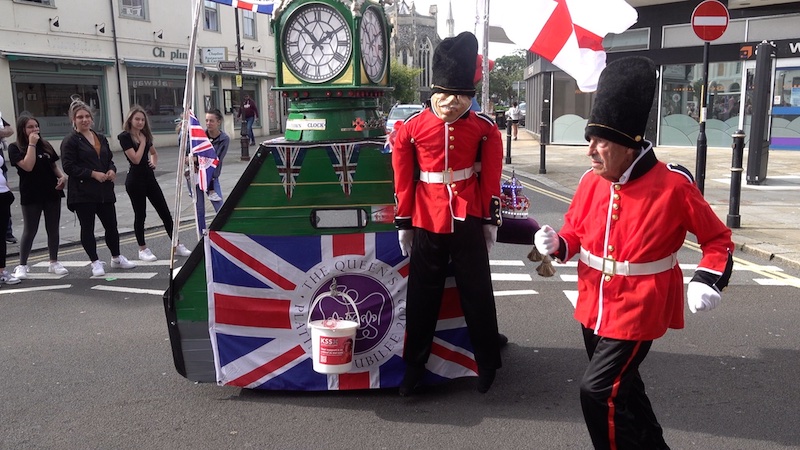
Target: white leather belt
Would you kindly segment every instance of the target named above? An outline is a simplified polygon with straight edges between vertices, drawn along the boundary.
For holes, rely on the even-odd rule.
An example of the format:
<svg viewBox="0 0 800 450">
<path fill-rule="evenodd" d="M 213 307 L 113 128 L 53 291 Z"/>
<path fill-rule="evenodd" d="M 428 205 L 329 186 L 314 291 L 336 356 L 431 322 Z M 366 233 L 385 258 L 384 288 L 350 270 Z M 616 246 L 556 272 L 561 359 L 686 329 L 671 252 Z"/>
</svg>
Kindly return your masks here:
<svg viewBox="0 0 800 450">
<path fill-rule="evenodd" d="M 420 180 L 426 183 L 439 184 L 447 184 L 468 179 L 474 174 L 473 167 L 463 169 L 440 172 L 432 172 L 420 171 Z"/>
<path fill-rule="evenodd" d="M 673 268 L 677 262 L 677 252 L 659 260 L 645 263 L 633 263 L 626 261 L 617 261 L 611 258 L 603 258 L 592 254 L 581 246 L 580 253 L 580 260 L 592 268 L 610 276 L 619 275 L 627 276 L 650 275 L 664 272 Z"/>
</svg>

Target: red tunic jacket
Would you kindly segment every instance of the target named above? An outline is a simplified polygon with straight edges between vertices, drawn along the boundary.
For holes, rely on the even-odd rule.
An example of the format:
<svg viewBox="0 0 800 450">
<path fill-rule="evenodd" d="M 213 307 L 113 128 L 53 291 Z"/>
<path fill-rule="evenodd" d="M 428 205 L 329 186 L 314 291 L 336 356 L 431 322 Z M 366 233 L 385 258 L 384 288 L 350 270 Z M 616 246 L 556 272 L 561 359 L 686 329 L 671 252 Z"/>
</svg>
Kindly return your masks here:
<svg viewBox="0 0 800 450">
<path fill-rule="evenodd" d="M 612 257 L 617 261 L 628 261 L 632 263 L 646 263 L 660 260 L 680 250 L 688 231 L 695 235 L 703 253 L 697 269 L 719 281 L 717 287 L 724 288 L 731 271 L 733 246 L 731 232 L 719 219 L 703 197 L 688 173 L 658 161 L 651 148 L 647 148 L 619 182 L 613 183 L 588 171 L 581 180 L 565 217 L 565 223 L 559 234 L 566 244 L 565 261 L 584 248 L 598 257 Z M 684 325 L 684 285 L 682 272 L 677 264 L 671 269 L 657 274 L 633 276 L 615 275 L 609 277 L 579 261 L 578 266 L 578 298 L 574 316 L 581 323 L 603 337 L 628 340 L 652 340 L 665 334 L 668 328 L 681 329 Z"/>
<path fill-rule="evenodd" d="M 496 124 L 488 117 L 469 111 L 450 125 L 440 119 L 428 108 L 407 119 L 398 133 L 392 151 L 392 159 L 397 206 L 396 221 L 401 222 L 410 218 L 413 226 L 437 233 L 452 233 L 454 220 L 463 220 L 469 215 L 487 220 L 494 219 L 491 207 L 494 198 L 499 199 L 503 154 L 502 139 Z M 415 167 L 424 172 L 442 172 L 472 168 L 478 157 L 480 148 L 480 177 L 475 174 L 464 180 L 447 183 L 427 183 L 415 179 Z"/>
</svg>

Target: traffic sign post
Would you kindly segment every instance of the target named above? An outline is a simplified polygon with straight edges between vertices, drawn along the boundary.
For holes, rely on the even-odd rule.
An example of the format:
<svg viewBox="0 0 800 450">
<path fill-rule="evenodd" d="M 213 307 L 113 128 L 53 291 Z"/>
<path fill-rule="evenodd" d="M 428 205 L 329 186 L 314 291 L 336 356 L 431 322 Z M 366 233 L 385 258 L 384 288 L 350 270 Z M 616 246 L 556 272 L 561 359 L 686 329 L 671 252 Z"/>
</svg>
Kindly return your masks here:
<svg viewBox="0 0 800 450">
<path fill-rule="evenodd" d="M 708 74 L 710 41 L 720 38 L 726 31 L 729 20 L 729 15 L 726 6 L 717 0 L 705 0 L 696 7 L 691 16 L 691 22 L 693 30 L 698 37 L 704 41 L 703 64 L 703 83 L 700 100 L 700 119 L 697 143 L 697 156 L 695 176 L 697 185 L 702 194 L 704 190 L 704 186 L 707 150 L 706 124 L 708 88 Z"/>
</svg>

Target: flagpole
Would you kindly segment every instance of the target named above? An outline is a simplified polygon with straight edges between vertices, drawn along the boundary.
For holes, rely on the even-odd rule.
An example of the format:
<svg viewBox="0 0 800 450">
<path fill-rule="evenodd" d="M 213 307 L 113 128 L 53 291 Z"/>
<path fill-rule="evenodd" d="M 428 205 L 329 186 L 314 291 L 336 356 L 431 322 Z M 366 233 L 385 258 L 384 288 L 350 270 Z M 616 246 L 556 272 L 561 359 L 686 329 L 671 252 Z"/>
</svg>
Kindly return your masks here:
<svg viewBox="0 0 800 450">
<path fill-rule="evenodd" d="M 198 23 L 203 4 L 203 0 L 193 0 L 193 13 L 189 47 L 184 100 L 181 128 L 178 161 L 176 172 L 175 198 L 173 224 L 172 248 L 170 252 L 170 272 L 174 266 L 174 250 L 177 245 L 180 219 L 182 192 L 181 185 L 184 179 L 183 173 L 186 162 L 186 156 L 187 144 L 189 137 L 188 120 L 194 94 L 195 58 L 197 53 L 196 48 Z M 195 222 L 198 233 L 197 238 L 200 240 L 197 212 L 195 207 Z M 189 186 L 189 189 L 194 189 L 194 186 Z"/>
<path fill-rule="evenodd" d="M 489 8 L 490 0 L 484 0 L 483 33 L 483 46 L 482 53 L 483 57 L 482 66 L 482 111 L 486 114 L 493 115 L 493 111 L 488 111 L 489 103 L 489 78 L 488 74 L 489 70 L 488 45 L 489 37 Z"/>
</svg>

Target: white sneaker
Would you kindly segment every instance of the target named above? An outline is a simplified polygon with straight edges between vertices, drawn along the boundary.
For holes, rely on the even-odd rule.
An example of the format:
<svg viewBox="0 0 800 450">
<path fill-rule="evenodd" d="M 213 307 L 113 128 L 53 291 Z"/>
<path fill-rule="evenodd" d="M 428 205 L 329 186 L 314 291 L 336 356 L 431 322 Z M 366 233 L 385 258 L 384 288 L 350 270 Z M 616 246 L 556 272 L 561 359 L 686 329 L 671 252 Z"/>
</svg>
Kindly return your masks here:
<svg viewBox="0 0 800 450">
<path fill-rule="evenodd" d="M 127 260 L 127 258 L 120 254 L 117 258 L 112 258 L 111 265 L 112 268 L 132 269 L 136 267 L 136 264 Z"/>
<path fill-rule="evenodd" d="M 11 275 L 7 270 L 3 270 L 0 274 L 0 284 L 5 284 L 12 285 L 19 284 L 21 280 Z"/>
<path fill-rule="evenodd" d="M 157 260 L 157 257 L 153 254 L 149 248 L 145 248 L 144 250 L 139 250 L 138 255 L 139 259 L 143 261 L 148 261 L 152 262 Z"/>
<path fill-rule="evenodd" d="M 178 244 L 175 249 L 175 253 L 178 257 L 179 256 L 187 257 L 191 255 L 191 251 L 186 247 L 182 244 Z"/>
<path fill-rule="evenodd" d="M 105 272 L 104 268 L 105 262 L 104 262 L 100 260 L 97 260 L 91 263 L 92 273 L 93 276 L 104 276 Z"/>
<path fill-rule="evenodd" d="M 64 275 L 68 274 L 68 271 L 60 262 L 56 261 L 55 262 L 51 262 L 49 265 L 48 271 L 49 273 L 53 273 L 57 275 Z"/>
<path fill-rule="evenodd" d="M 210 201 L 213 201 L 218 202 L 223 200 L 221 196 L 214 191 L 209 191 L 207 196 Z"/>
<path fill-rule="evenodd" d="M 27 276 L 29 270 L 30 270 L 28 266 L 26 265 L 17 265 L 13 273 L 13 277 L 18 279 L 20 280 L 29 278 Z"/>
</svg>

